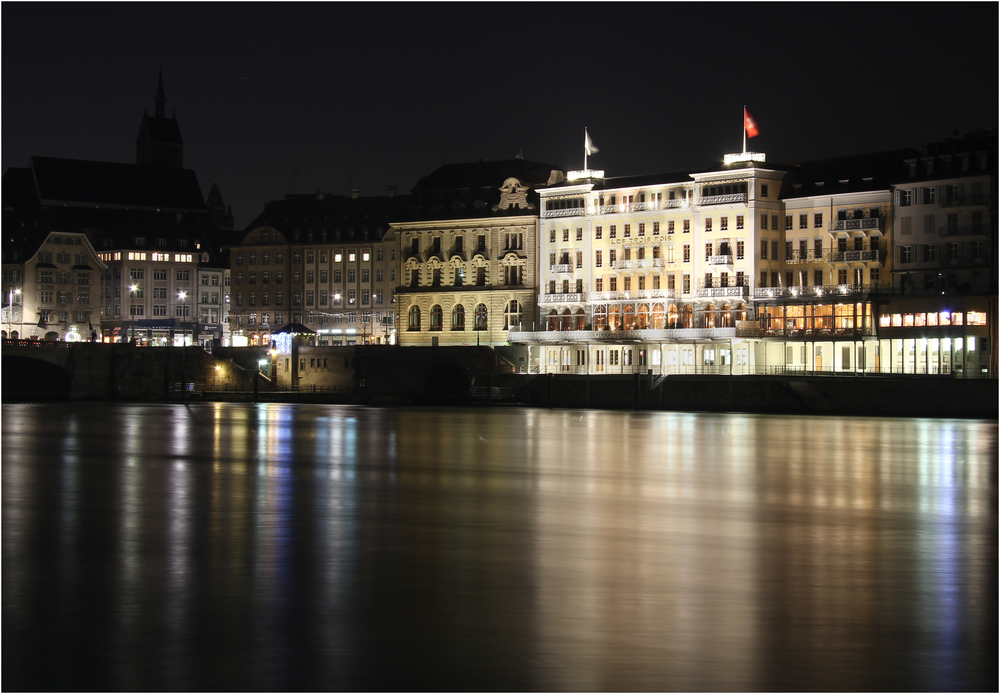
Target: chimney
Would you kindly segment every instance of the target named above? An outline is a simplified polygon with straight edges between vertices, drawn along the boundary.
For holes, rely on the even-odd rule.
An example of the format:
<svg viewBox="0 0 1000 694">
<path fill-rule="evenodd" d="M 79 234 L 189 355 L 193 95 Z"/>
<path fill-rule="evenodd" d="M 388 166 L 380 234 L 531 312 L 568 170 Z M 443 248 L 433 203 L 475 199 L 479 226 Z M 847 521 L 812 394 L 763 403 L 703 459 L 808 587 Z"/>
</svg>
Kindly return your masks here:
<svg viewBox="0 0 1000 694">
<path fill-rule="evenodd" d="M 351 190 L 351 198 L 354 199 L 358 199 L 360 195 L 360 188 L 352 187 Z"/>
</svg>

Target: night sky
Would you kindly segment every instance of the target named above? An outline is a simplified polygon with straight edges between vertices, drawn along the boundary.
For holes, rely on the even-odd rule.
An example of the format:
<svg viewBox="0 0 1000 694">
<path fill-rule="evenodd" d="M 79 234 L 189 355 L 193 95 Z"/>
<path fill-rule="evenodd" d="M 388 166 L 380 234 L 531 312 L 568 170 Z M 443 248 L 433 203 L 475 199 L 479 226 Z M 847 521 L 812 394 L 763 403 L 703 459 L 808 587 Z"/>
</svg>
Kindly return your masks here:
<svg viewBox="0 0 1000 694">
<path fill-rule="evenodd" d="M 135 141 L 144 107 L 152 113 L 158 70 L 162 63 L 168 114 L 176 112 L 185 145 L 185 167 L 195 169 L 204 192 L 217 180 L 241 228 L 270 200 L 320 189 L 340 194 L 357 185 L 365 195 L 383 194 L 391 184 L 403 193 L 442 163 L 523 157 L 572 169 L 583 167 L 583 126 L 601 151 L 588 162 L 610 176 L 662 172 L 709 166 L 742 147 L 742 108 L 745 103 L 761 130 L 747 148 L 766 152 L 769 161 L 784 162 L 906 147 L 998 125 L 998 3 L 782 4 L 361 4 L 70 4 L 2 3 L 2 167 L 27 166 L 30 155 L 135 162 Z"/>
</svg>

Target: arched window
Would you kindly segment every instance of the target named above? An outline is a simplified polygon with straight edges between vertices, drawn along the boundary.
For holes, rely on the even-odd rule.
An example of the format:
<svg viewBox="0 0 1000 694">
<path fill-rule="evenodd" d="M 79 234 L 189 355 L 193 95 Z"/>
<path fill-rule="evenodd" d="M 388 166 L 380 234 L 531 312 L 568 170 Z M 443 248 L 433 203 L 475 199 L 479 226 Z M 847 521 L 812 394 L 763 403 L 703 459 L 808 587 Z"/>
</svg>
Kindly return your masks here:
<svg viewBox="0 0 1000 694">
<path fill-rule="evenodd" d="M 594 330 L 606 330 L 608 327 L 608 314 L 606 305 L 599 305 L 595 308 L 594 315 Z"/>
<path fill-rule="evenodd" d="M 622 327 L 626 330 L 632 330 L 636 328 L 635 317 L 635 307 L 630 304 L 624 306 L 623 311 Z"/>
<path fill-rule="evenodd" d="M 612 330 L 617 330 L 621 328 L 620 313 L 620 307 L 617 305 L 610 305 L 608 311 L 608 316 L 609 328 Z"/>
<path fill-rule="evenodd" d="M 418 306 L 412 306 L 409 311 L 409 317 L 408 330 L 413 331 L 419 331 L 421 318 L 420 314 L 420 310 Z"/>
<path fill-rule="evenodd" d="M 575 316 L 575 323 L 574 330 L 584 330 L 586 325 L 585 314 L 584 310 L 581 308 L 576 311 Z"/>
<path fill-rule="evenodd" d="M 572 315 L 570 309 L 567 308 L 562 312 L 560 322 L 560 330 L 567 331 L 572 329 Z"/>
<path fill-rule="evenodd" d="M 715 328 L 716 317 L 713 304 L 708 304 L 704 310 L 703 317 L 703 327 L 708 328 Z"/>
<path fill-rule="evenodd" d="M 521 314 L 519 302 L 516 300 L 511 300 L 506 307 L 504 319 L 504 329 L 517 329 L 521 321 Z"/>
<path fill-rule="evenodd" d="M 555 309 L 551 309 L 547 316 L 547 330 L 558 330 L 558 314 Z"/>
<path fill-rule="evenodd" d="M 464 305 L 458 304 L 453 308 L 452 317 L 452 330 L 464 331 L 465 327 L 465 314 Z"/>
<path fill-rule="evenodd" d="M 742 302 L 737 305 L 735 313 L 735 321 L 743 321 L 747 320 L 746 305 Z"/>
<path fill-rule="evenodd" d="M 693 327 L 693 308 L 689 305 L 685 305 L 682 310 L 682 318 L 681 327 L 684 328 L 688 328 L 688 329 Z"/>
<path fill-rule="evenodd" d="M 652 329 L 664 329 L 666 324 L 664 309 L 662 304 L 654 304 L 652 311 Z"/>
<path fill-rule="evenodd" d="M 475 315 L 475 330 L 486 330 L 488 325 L 488 310 L 484 303 L 476 306 Z"/>
<path fill-rule="evenodd" d="M 639 329 L 645 329 L 649 328 L 649 306 L 646 304 L 640 304 L 638 308 L 636 319 L 636 327 Z"/>
<path fill-rule="evenodd" d="M 677 306 L 673 304 L 669 306 L 668 311 L 667 323 L 668 327 L 673 329 L 678 327 L 678 313 Z"/>
<path fill-rule="evenodd" d="M 430 331 L 441 331 L 443 322 L 443 312 L 441 307 L 438 303 L 431 307 L 430 318 Z"/>
<path fill-rule="evenodd" d="M 729 303 L 724 303 L 721 308 L 719 327 L 726 328 L 732 327 L 732 315 Z"/>
</svg>

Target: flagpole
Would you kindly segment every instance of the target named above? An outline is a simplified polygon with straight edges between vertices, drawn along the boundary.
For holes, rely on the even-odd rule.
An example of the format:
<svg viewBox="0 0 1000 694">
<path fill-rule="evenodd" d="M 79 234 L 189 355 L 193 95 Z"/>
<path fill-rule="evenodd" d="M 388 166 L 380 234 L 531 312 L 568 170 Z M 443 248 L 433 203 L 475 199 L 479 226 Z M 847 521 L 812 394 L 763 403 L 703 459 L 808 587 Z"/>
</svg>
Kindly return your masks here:
<svg viewBox="0 0 1000 694">
<path fill-rule="evenodd" d="M 585 127 L 585 150 L 584 155 L 585 153 L 584 164 L 584 171 L 588 170 L 587 169 L 587 146 L 586 146 L 588 134 L 586 126 Z"/>
<path fill-rule="evenodd" d="M 747 135 L 746 130 L 746 108 L 744 104 L 744 116 L 743 139 L 743 153 L 746 154 L 746 139 Z"/>
</svg>

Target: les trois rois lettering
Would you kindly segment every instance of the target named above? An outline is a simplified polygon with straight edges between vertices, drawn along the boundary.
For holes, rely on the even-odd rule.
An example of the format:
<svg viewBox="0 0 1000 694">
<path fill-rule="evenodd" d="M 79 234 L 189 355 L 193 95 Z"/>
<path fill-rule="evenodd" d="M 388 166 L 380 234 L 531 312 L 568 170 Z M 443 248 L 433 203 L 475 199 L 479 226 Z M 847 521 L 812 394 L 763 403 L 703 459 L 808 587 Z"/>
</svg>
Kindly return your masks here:
<svg viewBox="0 0 1000 694">
<path fill-rule="evenodd" d="M 609 239 L 609 243 L 612 245 L 656 245 L 661 243 L 661 237 L 647 237 L 621 238 Z"/>
</svg>

